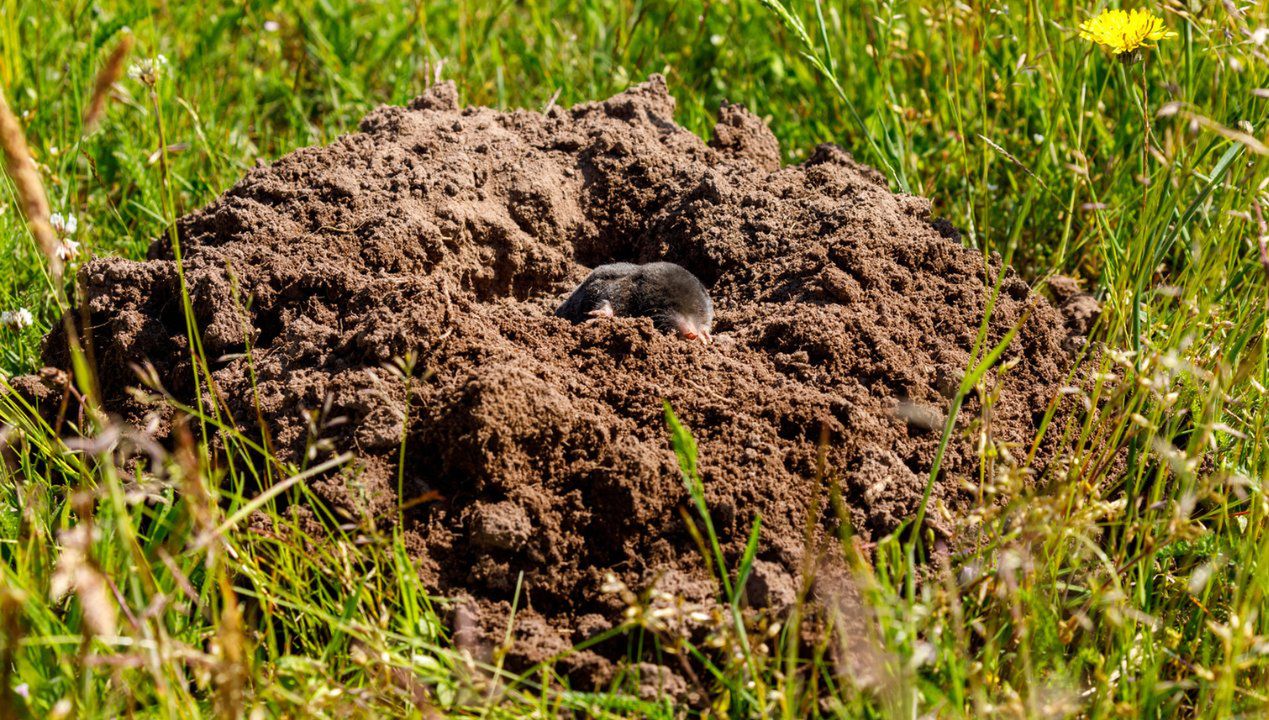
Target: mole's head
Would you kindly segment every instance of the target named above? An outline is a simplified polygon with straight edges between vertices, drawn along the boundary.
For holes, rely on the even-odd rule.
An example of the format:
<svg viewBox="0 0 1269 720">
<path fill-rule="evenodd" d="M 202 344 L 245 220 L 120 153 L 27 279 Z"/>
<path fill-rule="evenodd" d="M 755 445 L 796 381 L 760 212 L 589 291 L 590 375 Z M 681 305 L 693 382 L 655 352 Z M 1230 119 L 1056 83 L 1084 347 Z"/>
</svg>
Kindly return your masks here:
<svg viewBox="0 0 1269 720">
<path fill-rule="evenodd" d="M 634 314 L 651 317 L 656 325 L 662 330 L 675 332 L 687 339 L 709 342 L 713 318 L 713 306 L 705 287 L 691 272 L 676 264 L 665 262 L 657 262 L 640 266 L 638 275 L 633 280 L 635 287 L 633 300 L 637 306 Z"/>
</svg>

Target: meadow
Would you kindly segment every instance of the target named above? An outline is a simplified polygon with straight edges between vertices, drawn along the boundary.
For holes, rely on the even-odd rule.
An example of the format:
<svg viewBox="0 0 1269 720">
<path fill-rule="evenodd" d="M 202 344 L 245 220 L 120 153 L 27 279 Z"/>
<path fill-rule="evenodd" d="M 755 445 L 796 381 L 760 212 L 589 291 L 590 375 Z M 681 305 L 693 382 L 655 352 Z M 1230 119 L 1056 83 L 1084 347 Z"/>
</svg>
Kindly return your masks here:
<svg viewBox="0 0 1269 720">
<path fill-rule="evenodd" d="M 1259 717 L 1269 710 L 1269 397 L 1269 207 L 1269 5 L 1173 0 L 1147 5 L 1176 33 L 1128 64 L 1078 36 L 1078 27 L 1104 5 L 1051 2 L 672 0 L 369 3 L 343 0 L 148 3 L 138 0 L 0 0 L 0 87 L 26 133 L 73 269 L 95 256 L 141 258 L 177 217 L 209 202 L 257 163 L 355 131 L 359 119 L 378 104 L 405 104 L 436 78 L 455 81 L 463 103 L 537 109 L 606 97 L 657 72 L 667 77 L 682 125 L 706 135 L 723 99 L 741 103 L 766 120 L 793 163 L 822 142 L 836 142 L 884 173 L 895 190 L 927 196 L 975 251 L 999 254 L 1038 289 L 1054 274 L 1077 278 L 1104 306 L 1084 360 L 1091 383 L 1071 390 L 1087 409 L 1064 433 L 1062 471 L 1032 483 L 1026 449 L 981 443 L 983 467 L 1018 458 L 1018 472 L 992 474 L 982 509 L 961 520 L 975 535 L 974 549 L 931 564 L 898 536 L 879 543 L 873 562 L 856 564 L 878 650 L 869 682 L 858 682 L 833 661 L 830 635 L 815 653 L 781 635 L 755 662 L 714 664 L 700 708 L 685 708 L 616 688 L 602 694 L 564 689 L 546 666 L 522 674 L 476 664 L 454 644 L 404 545 L 391 533 L 286 540 L 249 531 L 242 519 L 305 487 L 298 481 L 253 498 L 205 438 L 182 436 L 158 459 L 173 481 L 151 488 L 118 468 L 102 438 L 66 439 L 9 395 L 0 402 L 0 717 L 684 717 Z M 75 296 L 71 276 L 57 277 L 25 223 L 8 177 L 0 196 L 0 377 L 38 370 L 42 340 Z M 97 128 L 83 124 L 96 76 L 123 38 L 134 39 L 128 65 L 148 59 L 158 70 L 153 89 L 139 77 L 120 77 Z M 697 461 L 682 429 L 673 436 L 686 468 Z"/>
</svg>

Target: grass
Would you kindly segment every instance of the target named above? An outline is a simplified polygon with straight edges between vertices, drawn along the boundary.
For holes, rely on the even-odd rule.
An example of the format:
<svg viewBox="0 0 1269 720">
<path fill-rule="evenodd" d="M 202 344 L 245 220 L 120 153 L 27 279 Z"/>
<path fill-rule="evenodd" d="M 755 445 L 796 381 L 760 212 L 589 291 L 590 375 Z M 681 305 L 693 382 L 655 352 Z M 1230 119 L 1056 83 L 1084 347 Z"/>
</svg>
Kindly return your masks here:
<svg viewBox="0 0 1269 720">
<path fill-rule="evenodd" d="M 1269 531 L 1266 520 L 1269 267 L 1261 264 L 1269 171 L 1261 143 L 1269 110 L 1269 6 L 1169 1 L 1152 6 L 1180 36 L 1128 67 L 1076 38 L 1075 26 L 1101 6 L 1022 0 L 1007 3 L 706 1 L 367 3 L 339 0 L 179 3 L 0 0 L 0 87 L 23 123 L 55 212 L 75 214 L 84 255 L 140 257 L 177 215 L 206 203 L 256 162 L 354 130 L 360 115 L 379 103 L 404 103 L 435 75 L 456 80 L 465 103 L 532 107 L 604 97 L 653 72 L 667 73 L 682 124 L 704 135 L 721 98 L 742 102 L 767 119 L 793 162 L 822 140 L 839 142 L 888 174 L 894 186 L 928 196 L 983 254 L 998 252 L 1030 280 L 1068 273 L 1096 291 L 1106 310 L 1094 334 L 1105 351 L 1088 357 L 1093 385 L 1072 394 L 1088 408 L 1073 424 L 1045 423 L 1068 450 L 1057 471 L 1030 478 L 1034 447 L 996 444 L 983 416 L 972 423 L 984 462 L 973 489 L 990 502 L 957 522 L 979 538 L 976 551 L 927 565 L 904 535 L 881 541 L 873 565 L 856 564 L 877 644 L 865 673 L 842 673 L 830 655 L 797 647 L 787 626 L 767 634 L 731 613 L 716 628 L 721 652 L 692 646 L 637 611 L 646 637 L 703 663 L 714 715 L 878 717 L 1222 717 L 1263 715 L 1269 708 Z M 402 715 L 675 717 L 686 710 L 621 694 L 562 691 L 545 668 L 514 677 L 499 667 L 478 668 L 438 620 L 445 603 L 422 590 L 399 538 L 357 525 L 320 542 L 308 537 L 280 501 L 303 499 L 302 467 L 269 467 L 276 494 L 253 500 L 242 491 L 253 464 L 209 450 L 195 426 L 153 464 L 164 483 L 121 474 L 109 451 L 139 445 L 131 436 L 66 442 L 12 399 L 0 399 L 9 460 L 0 473 L 0 717 Z M 6 179 L 0 197 L 0 310 L 31 309 L 34 327 L 0 330 L 0 370 L 13 375 L 39 367 L 40 339 L 57 320 L 66 289 L 50 275 Z M 125 78 L 97 131 L 81 126 L 97 72 L 127 27 L 136 41 L 133 58 L 163 55 L 170 61 L 154 92 Z M 674 429 L 690 490 L 696 461 L 685 430 Z M 982 347 L 973 376 L 1009 371 Z M 728 589 L 748 572 L 744 562 L 714 570 Z M 271 519 L 267 532 L 246 523 L 248 509 Z M 707 550 L 709 509 L 697 507 Z M 658 601 L 629 594 L 637 609 Z"/>
</svg>

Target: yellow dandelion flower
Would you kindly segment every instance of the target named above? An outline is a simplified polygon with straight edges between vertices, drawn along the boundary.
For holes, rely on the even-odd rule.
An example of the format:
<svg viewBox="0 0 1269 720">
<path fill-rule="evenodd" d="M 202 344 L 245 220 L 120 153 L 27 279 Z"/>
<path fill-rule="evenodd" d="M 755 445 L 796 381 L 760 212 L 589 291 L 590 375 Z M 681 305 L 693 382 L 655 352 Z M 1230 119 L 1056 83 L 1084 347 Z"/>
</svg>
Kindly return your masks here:
<svg viewBox="0 0 1269 720">
<path fill-rule="evenodd" d="M 1157 41 L 1175 38 L 1177 33 L 1167 29 L 1162 18 L 1154 15 L 1149 10 L 1137 9 L 1129 12 L 1122 10 L 1107 10 L 1081 24 L 1079 31 L 1080 37 L 1102 46 L 1115 55 L 1124 58 L 1133 57 L 1141 48 L 1152 48 Z"/>
</svg>

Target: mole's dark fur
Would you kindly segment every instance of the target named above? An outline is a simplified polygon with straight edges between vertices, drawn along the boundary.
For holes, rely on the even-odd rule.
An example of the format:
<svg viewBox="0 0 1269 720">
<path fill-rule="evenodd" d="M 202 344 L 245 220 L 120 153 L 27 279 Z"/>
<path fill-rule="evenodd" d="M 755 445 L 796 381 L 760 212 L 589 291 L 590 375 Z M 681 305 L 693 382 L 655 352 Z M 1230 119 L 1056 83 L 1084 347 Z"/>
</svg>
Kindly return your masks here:
<svg viewBox="0 0 1269 720">
<path fill-rule="evenodd" d="M 713 319 L 713 305 L 704 286 L 691 272 L 676 264 L 667 262 L 654 262 L 649 264 L 615 263 L 596 267 L 591 273 L 556 310 L 556 315 L 577 323 L 598 315 L 607 315 L 651 318 L 659 329 L 692 338 L 708 339 Z"/>
</svg>

